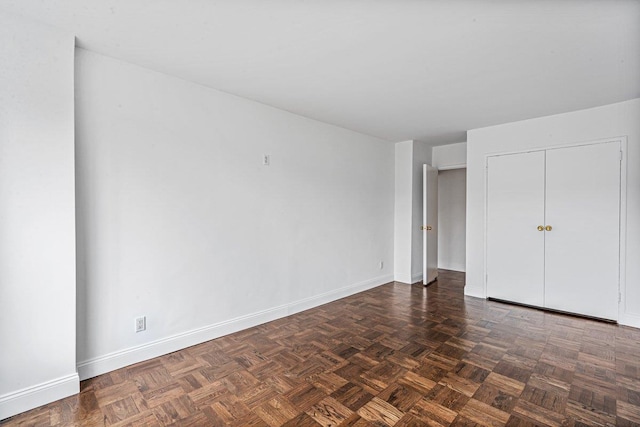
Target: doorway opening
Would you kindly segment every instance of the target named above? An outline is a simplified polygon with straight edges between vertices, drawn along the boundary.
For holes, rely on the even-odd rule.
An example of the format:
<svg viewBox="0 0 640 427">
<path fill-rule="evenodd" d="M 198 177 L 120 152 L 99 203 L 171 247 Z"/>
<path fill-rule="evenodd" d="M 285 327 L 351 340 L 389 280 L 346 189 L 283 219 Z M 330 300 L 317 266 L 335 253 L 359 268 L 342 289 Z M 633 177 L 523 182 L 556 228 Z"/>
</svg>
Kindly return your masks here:
<svg viewBox="0 0 640 427">
<path fill-rule="evenodd" d="M 438 170 L 438 268 L 453 271 L 465 272 L 466 268 L 466 168 Z"/>
</svg>

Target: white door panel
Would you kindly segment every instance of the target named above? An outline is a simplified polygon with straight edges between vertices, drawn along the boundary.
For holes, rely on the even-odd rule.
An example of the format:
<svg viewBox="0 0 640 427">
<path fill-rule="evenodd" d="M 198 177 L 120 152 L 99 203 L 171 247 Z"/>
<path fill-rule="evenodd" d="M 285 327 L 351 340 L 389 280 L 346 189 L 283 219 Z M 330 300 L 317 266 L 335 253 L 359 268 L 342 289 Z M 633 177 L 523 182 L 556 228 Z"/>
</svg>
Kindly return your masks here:
<svg viewBox="0 0 640 427">
<path fill-rule="evenodd" d="M 545 307 L 614 320 L 618 317 L 620 185 L 620 142 L 613 142 L 583 146 L 546 150 L 546 225 L 551 226 L 551 231 L 545 231 Z"/>
<path fill-rule="evenodd" d="M 426 228 L 423 232 L 423 284 L 427 284 L 437 279 L 437 252 L 438 242 L 437 244 L 438 232 L 437 228 L 438 222 L 438 169 L 425 164 L 423 167 L 423 224 Z"/>
<path fill-rule="evenodd" d="M 487 295 L 491 297 L 536 306 L 544 306 L 544 233 L 536 228 L 544 223 L 545 189 L 544 163 L 546 154 L 542 151 L 536 152 L 489 157 L 488 163 L 487 274 Z"/>
</svg>

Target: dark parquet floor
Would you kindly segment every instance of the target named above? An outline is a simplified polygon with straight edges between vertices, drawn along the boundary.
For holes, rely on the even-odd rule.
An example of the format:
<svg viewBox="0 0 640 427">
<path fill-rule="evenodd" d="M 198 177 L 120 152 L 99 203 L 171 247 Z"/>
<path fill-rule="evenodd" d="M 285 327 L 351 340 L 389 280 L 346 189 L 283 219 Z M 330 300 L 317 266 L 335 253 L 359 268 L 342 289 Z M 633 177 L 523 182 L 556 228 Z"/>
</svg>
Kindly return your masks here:
<svg viewBox="0 0 640 427">
<path fill-rule="evenodd" d="M 81 393 L 0 422 L 2 426 L 28 425 L 153 426 L 426 426 L 629 426 L 640 425 L 640 330 L 463 296 L 463 274 L 442 271 L 438 282 L 428 287 L 392 283 L 307 311 L 81 382 Z"/>
</svg>

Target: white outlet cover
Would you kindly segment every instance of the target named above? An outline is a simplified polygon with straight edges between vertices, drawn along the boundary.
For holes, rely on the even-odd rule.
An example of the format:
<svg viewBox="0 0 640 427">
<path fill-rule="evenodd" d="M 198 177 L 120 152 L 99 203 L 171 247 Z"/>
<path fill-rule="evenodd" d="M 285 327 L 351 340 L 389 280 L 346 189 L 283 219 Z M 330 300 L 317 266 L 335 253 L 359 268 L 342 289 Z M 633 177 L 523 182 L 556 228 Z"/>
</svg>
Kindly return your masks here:
<svg viewBox="0 0 640 427">
<path fill-rule="evenodd" d="M 142 316 L 135 319 L 135 332 L 141 332 L 146 330 L 146 316 Z"/>
</svg>

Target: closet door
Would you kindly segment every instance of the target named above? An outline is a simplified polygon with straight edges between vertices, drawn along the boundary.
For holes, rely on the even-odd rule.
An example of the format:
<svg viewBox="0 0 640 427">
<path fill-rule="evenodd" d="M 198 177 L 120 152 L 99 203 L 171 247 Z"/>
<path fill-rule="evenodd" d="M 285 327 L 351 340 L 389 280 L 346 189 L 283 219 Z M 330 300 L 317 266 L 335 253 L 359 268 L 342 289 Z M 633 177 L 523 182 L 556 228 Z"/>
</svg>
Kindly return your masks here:
<svg viewBox="0 0 640 427">
<path fill-rule="evenodd" d="M 545 233 L 537 228 L 544 225 L 545 185 L 545 151 L 490 157 L 488 161 L 487 252 L 487 296 L 494 298 L 542 307 L 544 303 L 544 245 Z"/>
<path fill-rule="evenodd" d="M 613 142 L 575 147 L 548 150 L 546 156 L 547 183 L 546 198 L 546 226 L 552 227 L 550 231 L 545 231 L 545 307 L 614 320 L 618 317 L 620 185 L 620 142 Z"/>
</svg>

